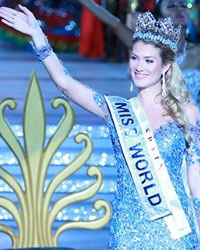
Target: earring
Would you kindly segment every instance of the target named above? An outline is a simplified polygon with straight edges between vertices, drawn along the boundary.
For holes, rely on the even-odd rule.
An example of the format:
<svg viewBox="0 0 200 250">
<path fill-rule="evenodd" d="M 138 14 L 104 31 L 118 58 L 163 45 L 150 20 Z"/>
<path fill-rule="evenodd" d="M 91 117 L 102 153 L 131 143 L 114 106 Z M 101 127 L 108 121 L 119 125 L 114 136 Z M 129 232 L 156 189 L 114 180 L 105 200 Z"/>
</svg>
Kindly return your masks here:
<svg viewBox="0 0 200 250">
<path fill-rule="evenodd" d="M 131 80 L 130 87 L 130 92 L 133 92 L 134 87 L 133 82 L 133 80 Z"/>
<path fill-rule="evenodd" d="M 167 95 L 167 91 L 165 77 L 162 73 L 161 75 L 162 89 L 161 95 L 163 96 L 161 97 L 166 97 Z"/>
<path fill-rule="evenodd" d="M 130 73 L 130 69 L 128 69 L 128 75 L 131 82 L 130 85 L 130 92 L 133 92 L 134 87 L 133 80 Z"/>
</svg>

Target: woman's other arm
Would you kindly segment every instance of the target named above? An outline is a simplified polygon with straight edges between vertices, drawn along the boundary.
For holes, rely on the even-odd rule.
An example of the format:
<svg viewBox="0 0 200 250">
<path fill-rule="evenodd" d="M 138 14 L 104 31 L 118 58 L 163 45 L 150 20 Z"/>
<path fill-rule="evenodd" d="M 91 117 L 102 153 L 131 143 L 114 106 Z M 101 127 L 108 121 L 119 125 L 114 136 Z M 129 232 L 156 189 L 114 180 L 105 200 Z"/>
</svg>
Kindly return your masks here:
<svg viewBox="0 0 200 250">
<path fill-rule="evenodd" d="M 120 39 L 122 43 L 130 49 L 132 48 L 132 41 L 133 31 L 130 29 L 119 20 L 118 18 L 111 14 L 111 13 L 101 6 L 97 4 L 92 0 L 78 0 L 82 5 L 88 9 L 99 19 L 105 24 L 111 27 L 116 36 Z"/>
<path fill-rule="evenodd" d="M 193 198 L 197 214 L 198 215 L 199 225 L 200 227 L 200 118 L 199 114 L 198 109 L 194 104 L 188 104 L 186 108 L 186 114 L 191 125 L 190 126 L 189 131 L 189 135 L 191 135 L 192 140 L 189 144 L 189 147 L 187 151 L 188 157 L 188 182 Z"/>
<path fill-rule="evenodd" d="M 57 57 L 56 54 L 51 51 L 47 57 L 42 61 L 47 71 L 57 87 L 67 96 L 73 101 L 85 109 L 95 114 L 100 117 L 105 118 L 105 114 L 103 110 L 97 105 L 93 97 L 95 93 L 90 89 L 82 84 L 78 81 L 73 78 L 67 73 L 66 73 L 65 69 L 60 61 Z M 5 7 L 0 7 L 0 16 L 3 18 L 2 21 L 9 26 L 25 34 L 30 35 L 37 51 L 48 46 L 48 42 L 46 37 L 43 32 L 39 26 L 38 22 L 35 18 L 33 14 L 25 7 L 19 5 L 20 11 L 15 10 Z"/>
</svg>

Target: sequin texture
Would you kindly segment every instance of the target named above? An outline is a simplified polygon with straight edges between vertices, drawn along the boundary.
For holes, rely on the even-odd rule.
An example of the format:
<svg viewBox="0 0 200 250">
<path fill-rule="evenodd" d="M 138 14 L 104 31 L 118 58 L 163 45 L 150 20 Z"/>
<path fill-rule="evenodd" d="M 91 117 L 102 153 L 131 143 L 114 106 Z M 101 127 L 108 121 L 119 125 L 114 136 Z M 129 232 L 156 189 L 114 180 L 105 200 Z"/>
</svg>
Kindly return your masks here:
<svg viewBox="0 0 200 250">
<path fill-rule="evenodd" d="M 111 116 L 108 115 L 107 121 L 117 164 L 117 185 L 115 197 L 112 203 L 113 213 L 111 221 L 109 245 L 109 250 L 127 250 L 140 249 L 151 250 L 156 249 L 170 250 L 174 249 L 179 250 L 186 250 L 195 249 L 198 242 L 198 237 L 195 228 L 196 217 L 192 211 L 193 202 L 187 197 L 184 187 L 181 175 L 181 167 L 184 155 L 187 151 L 186 146 L 186 142 L 181 128 L 174 122 L 169 122 L 162 126 L 154 132 L 155 139 L 157 143 L 160 153 L 166 165 L 170 177 L 183 208 L 191 228 L 192 232 L 179 239 L 175 240 L 172 238 L 163 218 L 151 221 L 147 219 L 136 190 L 122 152 L 118 137 Z M 104 97 L 99 94 L 95 93 L 95 99 L 98 99 L 98 105 L 103 107 L 105 110 L 105 102 Z M 195 126 L 191 129 L 195 131 Z"/>
<path fill-rule="evenodd" d="M 199 199 L 195 197 L 193 201 L 194 201 L 194 205 L 196 210 L 199 216 L 200 214 L 200 200 Z"/>
</svg>

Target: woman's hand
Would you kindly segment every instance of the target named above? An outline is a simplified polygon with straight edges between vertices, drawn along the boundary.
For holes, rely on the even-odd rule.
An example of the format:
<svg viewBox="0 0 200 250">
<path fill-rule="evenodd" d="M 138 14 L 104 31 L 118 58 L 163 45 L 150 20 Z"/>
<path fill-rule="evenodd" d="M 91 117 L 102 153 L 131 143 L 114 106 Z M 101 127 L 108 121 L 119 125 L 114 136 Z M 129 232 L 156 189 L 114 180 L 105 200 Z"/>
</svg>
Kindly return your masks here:
<svg viewBox="0 0 200 250">
<path fill-rule="evenodd" d="M 38 21 L 36 19 L 31 11 L 30 11 L 25 7 L 21 5 L 19 5 L 19 7 L 20 11 L 15 10 L 7 7 L 1 7 L 0 10 L 0 17 L 2 17 L 2 22 L 18 31 L 31 36 L 40 29 Z"/>
</svg>

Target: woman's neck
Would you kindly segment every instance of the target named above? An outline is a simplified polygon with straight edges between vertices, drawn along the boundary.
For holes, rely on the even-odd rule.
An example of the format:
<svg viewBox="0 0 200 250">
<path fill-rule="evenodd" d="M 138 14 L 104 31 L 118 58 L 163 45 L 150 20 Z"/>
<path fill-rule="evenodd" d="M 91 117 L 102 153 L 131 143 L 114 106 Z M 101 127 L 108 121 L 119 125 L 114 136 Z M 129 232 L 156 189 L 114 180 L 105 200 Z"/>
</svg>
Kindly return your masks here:
<svg viewBox="0 0 200 250">
<path fill-rule="evenodd" d="M 160 84 L 159 86 L 155 86 L 143 89 L 140 89 L 137 96 L 141 104 L 144 106 L 158 105 L 162 104 L 161 103 L 162 98 L 161 93 L 161 89 Z"/>
</svg>

